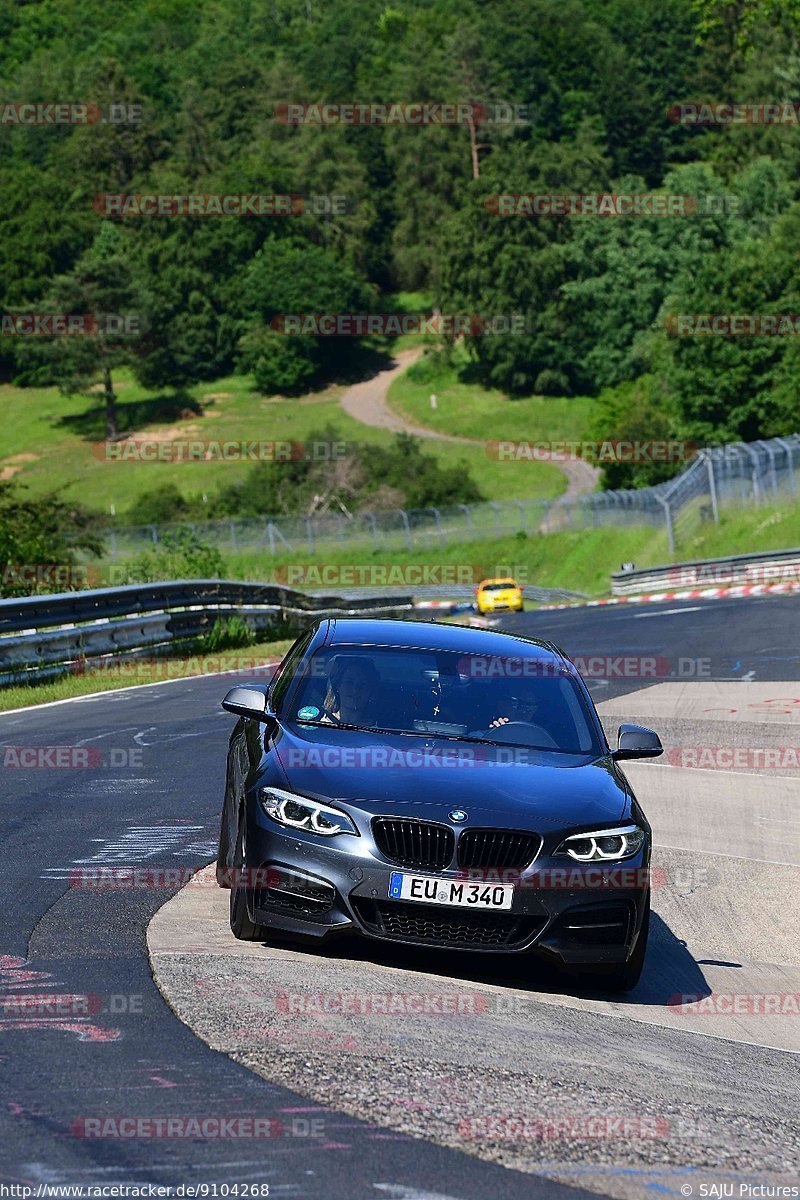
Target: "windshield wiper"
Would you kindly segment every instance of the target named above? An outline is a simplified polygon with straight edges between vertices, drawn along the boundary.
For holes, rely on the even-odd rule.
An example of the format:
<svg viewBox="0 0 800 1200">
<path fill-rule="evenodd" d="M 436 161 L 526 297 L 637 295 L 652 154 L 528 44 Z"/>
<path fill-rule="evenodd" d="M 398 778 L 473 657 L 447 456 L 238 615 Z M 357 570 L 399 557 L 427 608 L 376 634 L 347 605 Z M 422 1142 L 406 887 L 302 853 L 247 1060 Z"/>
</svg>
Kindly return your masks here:
<svg viewBox="0 0 800 1200">
<path fill-rule="evenodd" d="M 302 726 L 309 726 L 327 729 L 338 729 L 387 735 L 408 736 L 430 740 L 446 740 L 461 743 L 490 745 L 496 747 L 508 746 L 548 753 L 570 754 L 583 756 L 593 754 L 591 750 L 586 751 L 533 745 L 525 743 L 514 743 L 486 738 L 399 729 L 389 729 L 381 727 L 368 727 L 345 723 L 313 721 L 304 720 L 296 722 Z"/>
<path fill-rule="evenodd" d="M 302 726 L 312 726 L 327 729 L 343 729 L 347 730 L 390 735 L 415 736 L 431 736 L 419 734 L 415 731 L 411 731 L 398 729 L 389 729 L 378 727 L 361 726 L 342 722 L 328 722 L 303 720 L 296 722 Z"/>
</svg>

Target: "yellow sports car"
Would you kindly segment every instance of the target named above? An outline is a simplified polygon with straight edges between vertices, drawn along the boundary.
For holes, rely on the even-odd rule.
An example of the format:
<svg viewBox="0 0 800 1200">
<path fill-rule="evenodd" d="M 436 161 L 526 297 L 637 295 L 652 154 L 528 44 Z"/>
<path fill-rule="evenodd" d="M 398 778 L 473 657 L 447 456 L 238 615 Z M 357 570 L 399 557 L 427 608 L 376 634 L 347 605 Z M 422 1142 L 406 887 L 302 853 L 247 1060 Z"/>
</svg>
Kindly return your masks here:
<svg viewBox="0 0 800 1200">
<path fill-rule="evenodd" d="M 522 592 L 522 588 L 511 578 L 484 579 L 475 589 L 475 606 L 478 612 L 483 614 L 504 609 L 515 611 L 523 611 L 524 606 Z"/>
</svg>

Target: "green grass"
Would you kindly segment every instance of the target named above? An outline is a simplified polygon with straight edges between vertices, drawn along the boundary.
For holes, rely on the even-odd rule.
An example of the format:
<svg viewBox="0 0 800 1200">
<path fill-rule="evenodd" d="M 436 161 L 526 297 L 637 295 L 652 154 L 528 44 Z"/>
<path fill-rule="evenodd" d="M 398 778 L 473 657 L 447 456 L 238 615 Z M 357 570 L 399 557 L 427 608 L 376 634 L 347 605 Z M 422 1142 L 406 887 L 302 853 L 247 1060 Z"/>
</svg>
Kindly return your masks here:
<svg viewBox="0 0 800 1200">
<path fill-rule="evenodd" d="M 305 551 L 274 557 L 251 553 L 226 555 L 227 574 L 236 578 L 286 583 L 286 566 L 318 562 L 325 565 L 378 564 L 393 566 L 448 564 L 471 569 L 475 579 L 507 573 L 515 574 L 521 583 L 545 587 L 560 587 L 595 597 L 610 594 L 610 575 L 619 569 L 622 562 L 633 561 L 639 569 L 687 559 L 711 558 L 757 550 L 775 550 L 800 546 L 800 504 L 775 507 L 722 511 L 720 527 L 710 524 L 702 526 L 692 536 L 679 543 L 674 557 L 669 554 L 666 532 L 653 526 L 599 527 L 581 531 L 506 537 L 492 540 L 467 541 L 426 549 L 383 551 L 349 548 L 326 550 L 323 558 L 316 558 Z M 398 584 L 389 589 L 398 595 L 415 589 Z M 336 586 L 324 589 L 335 594 Z"/>
<path fill-rule="evenodd" d="M 649 526 L 607 527 L 583 531 L 458 543 L 435 549 L 391 552 L 341 550 L 326 554 L 324 565 L 381 564 L 392 566 L 452 564 L 470 571 L 473 578 L 511 572 L 524 585 L 560 587 L 590 595 L 608 595 L 611 575 L 623 561 L 632 561 L 641 568 L 692 558 L 711 558 L 757 550 L 776 550 L 800 546 L 800 505 L 784 505 L 721 513 L 720 526 L 705 525 L 679 545 L 674 561 L 668 553 L 666 534 Z M 219 670 L 245 669 L 257 662 L 282 656 L 291 643 L 282 639 L 211 656 L 189 655 L 159 660 L 151 675 L 142 680 L 139 667 L 117 672 L 76 675 L 34 685 L 0 687 L 0 711 L 168 678 Z M 310 555 L 302 553 L 271 559 L 264 555 L 244 554 L 226 556 L 226 576 L 268 582 L 278 573 L 278 582 L 286 582 L 284 568 L 291 563 L 309 563 Z M 398 585 L 389 589 L 398 594 L 415 590 Z"/>
<path fill-rule="evenodd" d="M 0 711 L 72 698 L 99 692 L 118 690 L 132 685 L 150 683 L 170 678 L 185 678 L 192 675 L 228 670 L 250 669 L 261 661 L 270 661 L 281 657 L 291 645 L 291 639 L 264 642 L 242 649 L 230 650 L 213 655 L 191 654 L 120 664 L 119 668 L 66 676 L 34 684 L 0 687 Z"/>
<path fill-rule="evenodd" d="M 580 439 L 586 436 L 594 401 L 586 397 L 563 398 L 534 396 L 510 400 L 503 392 L 460 381 L 456 367 L 435 366 L 427 363 L 420 364 L 393 382 L 389 390 L 388 401 L 393 410 L 418 424 L 436 431 L 486 441 L 500 439 Z M 437 409 L 431 409 L 430 396 L 433 392 L 437 397 Z"/>
<path fill-rule="evenodd" d="M 105 436 L 101 398 L 64 397 L 54 388 L 23 389 L 0 386 L 0 402 L 4 417 L 4 438 L 0 472 L 27 484 L 35 495 L 55 488 L 93 508 L 108 512 L 112 503 L 121 517 L 136 499 L 164 481 L 174 482 L 184 495 L 211 494 L 223 485 L 241 480 L 253 464 L 246 461 L 157 462 L 107 461 L 92 450 Z M 191 388 L 181 399 L 146 392 L 128 375 L 120 372 L 115 382 L 119 397 L 120 428 L 144 437 L 156 434 L 208 440 L 303 440 L 329 424 L 340 440 L 387 443 L 392 434 L 360 424 L 342 411 L 338 403 L 343 389 L 338 386 L 295 399 L 268 398 L 254 391 L 249 377 L 232 376 Z M 425 449 L 447 465 L 464 461 L 487 499 L 553 497 L 564 489 L 563 475 L 547 463 L 505 463 L 501 471 L 480 447 L 426 442 Z"/>
</svg>

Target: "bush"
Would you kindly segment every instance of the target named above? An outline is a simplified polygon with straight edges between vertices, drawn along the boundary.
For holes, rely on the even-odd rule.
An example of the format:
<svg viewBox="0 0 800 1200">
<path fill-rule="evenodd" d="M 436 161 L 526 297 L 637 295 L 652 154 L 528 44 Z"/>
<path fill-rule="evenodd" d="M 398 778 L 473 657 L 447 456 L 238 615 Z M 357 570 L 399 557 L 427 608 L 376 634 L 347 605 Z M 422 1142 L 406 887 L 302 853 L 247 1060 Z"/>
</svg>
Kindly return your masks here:
<svg viewBox="0 0 800 1200">
<path fill-rule="evenodd" d="M 174 483 L 164 483 L 139 497 L 130 508 L 126 514 L 128 522 L 133 525 L 159 525 L 178 521 L 187 516 L 192 508 Z"/>
<path fill-rule="evenodd" d="M 252 373 L 257 390 L 265 394 L 295 395 L 308 389 L 318 369 L 313 339 L 284 336 L 270 329 L 258 329 L 244 336 L 240 344 L 243 365 Z"/>
<path fill-rule="evenodd" d="M 186 528 L 165 534 L 161 543 L 137 556 L 124 568 L 120 582 L 130 584 L 198 578 L 220 578 L 224 573 L 224 560 L 219 550 L 201 542 L 192 530 Z"/>
<path fill-rule="evenodd" d="M 601 442 L 612 440 L 633 440 L 640 441 L 675 439 L 675 420 L 661 385 L 653 376 L 645 375 L 635 381 L 604 390 L 598 398 L 595 412 L 591 420 L 589 434 L 590 438 Z M 614 462 L 602 463 L 601 486 L 607 489 L 644 487 L 662 482 L 672 477 L 686 466 L 686 461 L 662 462 Z"/>
<path fill-rule="evenodd" d="M 406 433 L 397 434 L 392 445 L 360 447 L 360 459 L 368 492 L 388 485 L 404 495 L 406 508 L 440 507 L 478 501 L 484 498 L 468 471 L 466 464 L 442 467 L 436 458 L 422 451 L 418 440 Z M 360 498 L 366 504 L 370 498 L 368 494 Z"/>
<path fill-rule="evenodd" d="M 255 633 L 244 619 L 238 616 L 223 618 L 217 618 L 211 630 L 197 639 L 197 648 L 199 652 L 213 654 L 232 649 L 254 645 L 256 641 Z"/>
<path fill-rule="evenodd" d="M 546 396 L 565 396 L 571 394 L 571 386 L 567 377 L 563 372 L 552 369 L 543 369 L 536 377 L 533 390 L 535 394 Z"/>
<path fill-rule="evenodd" d="M 67 590 L 63 584 L 64 569 L 75 565 L 78 550 L 97 556 L 102 552 L 102 541 L 96 530 L 95 517 L 81 505 L 63 500 L 55 492 L 36 499 L 23 498 L 19 485 L 4 482 L 0 484 L 0 596 L 13 597 Z M 58 574 L 47 568 L 60 568 Z"/>
<path fill-rule="evenodd" d="M 341 337 L 289 336 L 277 331 L 286 315 L 317 313 L 357 313 L 369 311 L 372 305 L 371 294 L 366 284 L 349 265 L 328 249 L 309 243 L 298 244 L 271 236 L 253 258 L 244 274 L 242 282 L 242 304 L 249 327 L 239 342 L 240 363 L 244 369 L 253 373 L 259 390 L 268 393 L 298 394 L 337 375 L 351 361 L 359 340 Z"/>
<path fill-rule="evenodd" d="M 368 509 L 389 499 L 388 507 L 421 508 L 479 501 L 484 498 L 464 465 L 442 467 L 436 458 L 422 451 L 418 440 L 408 434 L 399 434 L 389 445 L 347 443 L 346 457 L 317 460 L 300 458 L 278 463 L 263 462 L 254 465 L 243 481 L 223 489 L 209 507 L 213 516 L 253 517 L 309 512 L 316 499 L 318 511 L 320 498 L 331 504 L 341 501 L 351 510 Z M 308 433 L 306 443 L 328 443 L 342 440 L 334 428 L 328 427 L 317 433 Z"/>
</svg>

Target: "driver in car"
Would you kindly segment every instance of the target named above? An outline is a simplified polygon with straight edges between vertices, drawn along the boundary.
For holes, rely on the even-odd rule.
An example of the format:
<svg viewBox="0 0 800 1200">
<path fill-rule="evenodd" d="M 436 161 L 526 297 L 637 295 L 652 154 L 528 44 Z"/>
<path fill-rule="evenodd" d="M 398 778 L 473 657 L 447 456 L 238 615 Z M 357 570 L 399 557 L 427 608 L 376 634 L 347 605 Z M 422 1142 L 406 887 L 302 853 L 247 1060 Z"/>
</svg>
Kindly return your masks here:
<svg viewBox="0 0 800 1200">
<path fill-rule="evenodd" d="M 508 699 L 508 705 L 509 715 L 500 715 L 491 720 L 488 727 L 495 728 L 513 721 L 538 724 L 537 717 L 539 705 L 531 696 L 510 695 Z"/>
<path fill-rule="evenodd" d="M 363 725 L 374 724 L 374 706 L 381 677 L 370 660 L 361 656 L 346 656 L 338 655 L 331 665 L 321 721 L 325 723 Z"/>
</svg>

